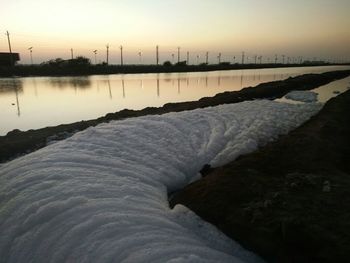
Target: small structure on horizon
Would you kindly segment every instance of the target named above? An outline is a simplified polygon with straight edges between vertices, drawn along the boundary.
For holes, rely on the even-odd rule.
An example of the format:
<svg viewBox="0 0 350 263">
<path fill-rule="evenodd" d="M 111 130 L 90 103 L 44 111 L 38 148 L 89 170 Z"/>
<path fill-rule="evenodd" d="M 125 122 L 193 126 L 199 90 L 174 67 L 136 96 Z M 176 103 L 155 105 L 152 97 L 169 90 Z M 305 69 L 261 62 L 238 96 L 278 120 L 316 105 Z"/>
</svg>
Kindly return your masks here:
<svg viewBox="0 0 350 263">
<path fill-rule="evenodd" d="M 19 53 L 18 53 L 0 52 L 0 66 L 3 66 L 8 67 L 13 66 L 20 60 L 20 56 Z"/>
</svg>

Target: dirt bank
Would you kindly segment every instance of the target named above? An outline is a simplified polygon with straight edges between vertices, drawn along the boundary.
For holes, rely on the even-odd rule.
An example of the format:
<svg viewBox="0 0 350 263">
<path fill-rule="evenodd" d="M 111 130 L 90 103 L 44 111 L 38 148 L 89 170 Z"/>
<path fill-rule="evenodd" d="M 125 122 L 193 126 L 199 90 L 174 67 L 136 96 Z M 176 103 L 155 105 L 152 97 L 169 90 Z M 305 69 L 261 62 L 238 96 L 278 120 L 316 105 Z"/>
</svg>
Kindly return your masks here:
<svg viewBox="0 0 350 263">
<path fill-rule="evenodd" d="M 18 156 L 35 150 L 45 146 L 48 140 L 52 138 L 56 140 L 63 138 L 77 131 L 80 131 L 103 122 L 107 122 L 111 120 L 118 120 L 133 117 L 155 114 L 161 114 L 180 111 L 189 110 L 228 103 L 235 103 L 247 100 L 266 98 L 278 98 L 283 96 L 291 90 L 303 90 L 312 89 L 336 80 L 346 77 L 350 75 L 350 69 L 343 71 L 336 71 L 319 74 L 308 74 L 287 79 L 283 81 L 279 81 L 261 84 L 255 87 L 250 87 L 237 91 L 220 93 L 213 97 L 203 98 L 197 101 L 178 103 L 169 103 L 159 108 L 146 108 L 142 110 L 124 110 L 114 113 L 110 113 L 101 118 L 85 121 L 34 130 L 24 132 L 17 130 L 10 132 L 5 136 L 0 136 L 0 162 L 4 162 Z"/>
<path fill-rule="evenodd" d="M 350 113 L 350 91 L 347 92 L 329 101 L 319 114 L 294 131 L 254 153 L 242 157 L 224 166 L 213 170 L 205 177 L 187 187 L 175 195 L 171 201 L 172 206 L 179 203 L 184 204 L 204 219 L 210 222 L 247 248 L 257 253 L 269 262 L 293 262 L 297 263 L 310 262 L 348 262 L 350 257 Z"/>
</svg>

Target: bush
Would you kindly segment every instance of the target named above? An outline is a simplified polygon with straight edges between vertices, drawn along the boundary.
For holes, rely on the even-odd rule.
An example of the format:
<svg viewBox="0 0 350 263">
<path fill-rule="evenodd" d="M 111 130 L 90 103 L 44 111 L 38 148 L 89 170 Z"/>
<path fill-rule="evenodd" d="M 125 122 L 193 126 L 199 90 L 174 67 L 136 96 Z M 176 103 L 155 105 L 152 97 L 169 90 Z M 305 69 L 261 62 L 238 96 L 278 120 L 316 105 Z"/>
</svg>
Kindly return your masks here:
<svg viewBox="0 0 350 263">
<path fill-rule="evenodd" d="M 172 66 L 172 63 L 170 61 L 165 61 L 163 64 L 163 66 L 169 67 L 167 66 Z"/>
</svg>

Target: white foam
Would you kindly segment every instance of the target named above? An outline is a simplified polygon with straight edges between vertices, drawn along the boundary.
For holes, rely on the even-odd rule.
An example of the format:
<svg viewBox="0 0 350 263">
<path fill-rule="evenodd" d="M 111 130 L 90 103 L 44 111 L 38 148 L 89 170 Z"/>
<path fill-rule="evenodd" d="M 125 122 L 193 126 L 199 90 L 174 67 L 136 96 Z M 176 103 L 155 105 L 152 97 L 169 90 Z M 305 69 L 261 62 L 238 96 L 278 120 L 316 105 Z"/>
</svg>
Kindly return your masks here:
<svg viewBox="0 0 350 263">
<path fill-rule="evenodd" d="M 297 91 L 292 91 L 285 95 L 285 98 L 291 100 L 303 102 L 309 103 L 307 102 L 316 102 L 317 100 L 317 96 L 318 94 L 314 92 L 310 91 L 299 91 L 295 90 Z"/>
<path fill-rule="evenodd" d="M 177 206 L 172 210 L 168 207 L 167 193 L 183 187 L 196 177 L 204 164 L 220 165 L 234 159 L 239 155 L 249 152 L 298 126 L 319 110 L 322 105 L 316 104 L 293 105 L 264 100 L 221 106 L 159 116 L 148 116 L 109 123 L 90 128 L 67 139 L 12 161 L 0 167 L 0 262 L 158 262 L 260 262 L 257 257 L 243 249 L 236 243 L 225 236 L 214 227 L 203 221 L 183 206 Z"/>
</svg>

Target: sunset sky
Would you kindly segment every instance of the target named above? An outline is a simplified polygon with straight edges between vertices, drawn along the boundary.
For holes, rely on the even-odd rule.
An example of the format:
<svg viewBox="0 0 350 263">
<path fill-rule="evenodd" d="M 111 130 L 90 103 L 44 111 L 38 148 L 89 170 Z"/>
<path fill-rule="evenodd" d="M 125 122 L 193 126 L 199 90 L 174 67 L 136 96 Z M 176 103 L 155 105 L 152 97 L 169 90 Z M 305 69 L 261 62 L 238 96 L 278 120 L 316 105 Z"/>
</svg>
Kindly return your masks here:
<svg viewBox="0 0 350 263">
<path fill-rule="evenodd" d="M 223 52 L 223 59 L 232 61 L 234 56 L 240 57 L 242 51 L 246 51 L 248 57 L 257 54 L 262 55 L 266 59 L 277 54 L 295 57 L 350 60 L 350 0 L 225 0 L 83 0 L 0 0 L 0 52 L 8 52 L 7 39 L 5 33 L 7 29 L 10 33 L 13 51 L 21 53 L 21 63 L 29 63 L 29 47 L 33 46 L 33 57 L 35 64 L 55 57 L 70 58 L 70 49 L 74 48 L 74 55 L 83 55 L 93 59 L 93 50 L 98 49 L 98 61 L 105 61 L 106 43 L 110 45 L 110 63 L 119 63 L 119 46 L 124 45 L 125 63 L 138 63 L 137 52 L 142 51 L 144 63 L 155 63 L 154 52 L 156 44 L 160 45 L 161 61 L 171 59 L 171 54 L 176 52 L 176 47 L 181 46 L 183 60 L 186 51 L 190 51 L 193 59 L 198 55 L 203 56 L 204 52 L 209 51 L 213 62 L 218 52 Z"/>
</svg>

